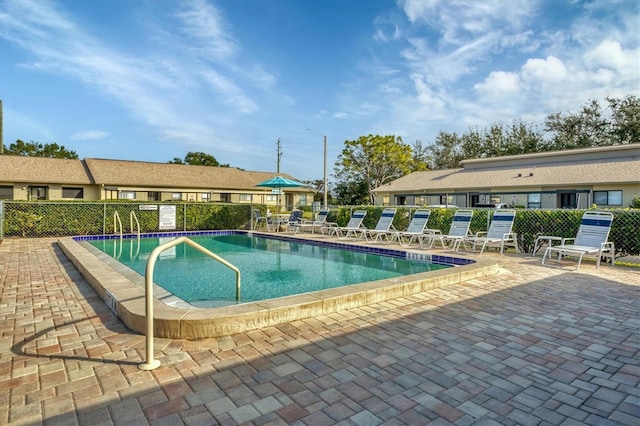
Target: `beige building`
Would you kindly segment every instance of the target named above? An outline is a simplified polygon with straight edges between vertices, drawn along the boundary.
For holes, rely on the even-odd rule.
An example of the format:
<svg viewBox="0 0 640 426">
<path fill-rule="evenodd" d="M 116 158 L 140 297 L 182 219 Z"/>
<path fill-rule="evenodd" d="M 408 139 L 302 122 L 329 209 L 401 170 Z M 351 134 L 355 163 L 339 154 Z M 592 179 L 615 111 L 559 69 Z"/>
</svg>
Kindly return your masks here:
<svg viewBox="0 0 640 426">
<path fill-rule="evenodd" d="M 282 188 L 280 196 L 277 189 L 259 187 L 255 185 L 274 177 L 277 173 L 269 172 L 244 171 L 236 168 L 187 165 L 87 158 L 83 160 L 76 160 L 0 155 L 0 199 L 19 200 L 105 200 L 120 199 L 144 201 L 183 201 L 206 202 L 257 203 L 275 207 L 278 203 L 286 209 L 312 204 L 314 191 L 309 187 L 291 188 Z M 285 178 L 296 180 L 293 176 L 280 173 Z"/>
<path fill-rule="evenodd" d="M 415 172 L 375 189 L 377 205 L 433 205 L 450 204 L 462 207 L 471 207 L 485 203 L 504 203 L 531 208 L 588 208 L 594 205 L 601 207 L 627 207 L 635 197 L 640 197 L 640 144 L 634 144 L 530 154 L 524 155 L 466 160 L 462 162 L 462 168 L 446 170 Z"/>
</svg>

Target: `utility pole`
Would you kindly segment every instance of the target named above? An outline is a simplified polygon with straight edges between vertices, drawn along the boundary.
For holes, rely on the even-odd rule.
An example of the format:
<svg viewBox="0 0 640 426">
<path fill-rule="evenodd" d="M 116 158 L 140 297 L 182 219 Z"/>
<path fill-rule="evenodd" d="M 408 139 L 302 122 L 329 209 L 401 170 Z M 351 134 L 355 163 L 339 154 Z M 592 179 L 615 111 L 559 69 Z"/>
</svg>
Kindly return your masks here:
<svg viewBox="0 0 640 426">
<path fill-rule="evenodd" d="M 1 156 L 4 152 L 3 135 L 3 107 L 1 98 L 0 100 L 0 154 Z"/>
<path fill-rule="evenodd" d="M 281 145 L 280 138 L 278 138 L 277 143 L 277 172 L 279 175 L 280 171 L 280 162 L 282 155 Z"/>
</svg>

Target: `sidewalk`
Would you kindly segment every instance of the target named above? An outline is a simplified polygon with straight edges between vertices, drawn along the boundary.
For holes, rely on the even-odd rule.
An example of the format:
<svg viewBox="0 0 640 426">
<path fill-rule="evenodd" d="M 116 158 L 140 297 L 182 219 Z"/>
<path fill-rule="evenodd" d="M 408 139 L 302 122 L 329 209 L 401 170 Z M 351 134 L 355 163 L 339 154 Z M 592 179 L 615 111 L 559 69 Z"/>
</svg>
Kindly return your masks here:
<svg viewBox="0 0 640 426">
<path fill-rule="evenodd" d="M 128 331 L 103 303 L 56 246 L 54 239 L 4 240 L 0 245 L 0 424 L 94 425 L 125 424 L 203 425 L 207 424 L 388 425 L 411 424 L 638 424 L 640 416 L 640 269 L 604 265 L 598 270 L 588 262 L 578 272 L 541 266 L 539 257 L 487 254 L 501 263 L 501 273 L 406 298 L 222 338 L 193 341 L 156 339 L 154 348 L 163 366 L 150 372 L 136 368 L 144 356 L 144 337 Z"/>
</svg>

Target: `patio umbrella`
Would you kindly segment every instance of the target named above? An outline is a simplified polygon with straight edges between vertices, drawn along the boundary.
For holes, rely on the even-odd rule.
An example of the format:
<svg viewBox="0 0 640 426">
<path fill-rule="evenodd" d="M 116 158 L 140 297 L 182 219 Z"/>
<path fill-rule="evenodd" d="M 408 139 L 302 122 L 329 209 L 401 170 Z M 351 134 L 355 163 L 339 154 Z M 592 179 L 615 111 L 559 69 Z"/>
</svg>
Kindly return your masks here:
<svg viewBox="0 0 640 426">
<path fill-rule="evenodd" d="M 285 178 L 281 176 L 275 176 L 275 177 L 259 183 L 255 186 L 262 187 L 266 187 L 271 188 L 278 189 L 277 198 L 277 205 L 276 209 L 279 210 L 280 189 L 285 188 L 300 187 L 305 186 L 305 184 L 297 181 Z"/>
</svg>

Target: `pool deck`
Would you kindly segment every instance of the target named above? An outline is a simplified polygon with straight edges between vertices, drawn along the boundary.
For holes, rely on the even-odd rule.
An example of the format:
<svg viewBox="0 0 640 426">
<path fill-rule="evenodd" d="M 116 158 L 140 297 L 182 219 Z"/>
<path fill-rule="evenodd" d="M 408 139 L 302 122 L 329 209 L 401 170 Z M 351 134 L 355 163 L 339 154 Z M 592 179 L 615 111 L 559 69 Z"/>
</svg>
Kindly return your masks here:
<svg viewBox="0 0 640 426">
<path fill-rule="evenodd" d="M 144 337 L 125 328 L 63 253 L 55 239 L 8 239 L 0 243 L 0 424 L 105 425 L 112 424 L 203 425 L 207 424 L 388 425 L 411 424 L 639 424 L 640 407 L 640 269 L 585 263 L 574 273 L 571 263 L 564 267 L 543 267 L 538 256 L 488 253 L 473 256 L 498 263 L 499 272 L 404 297 L 227 336 L 195 340 L 155 338 L 156 357 L 163 363 L 156 371 L 142 371 L 136 367 L 144 358 Z"/>
</svg>

